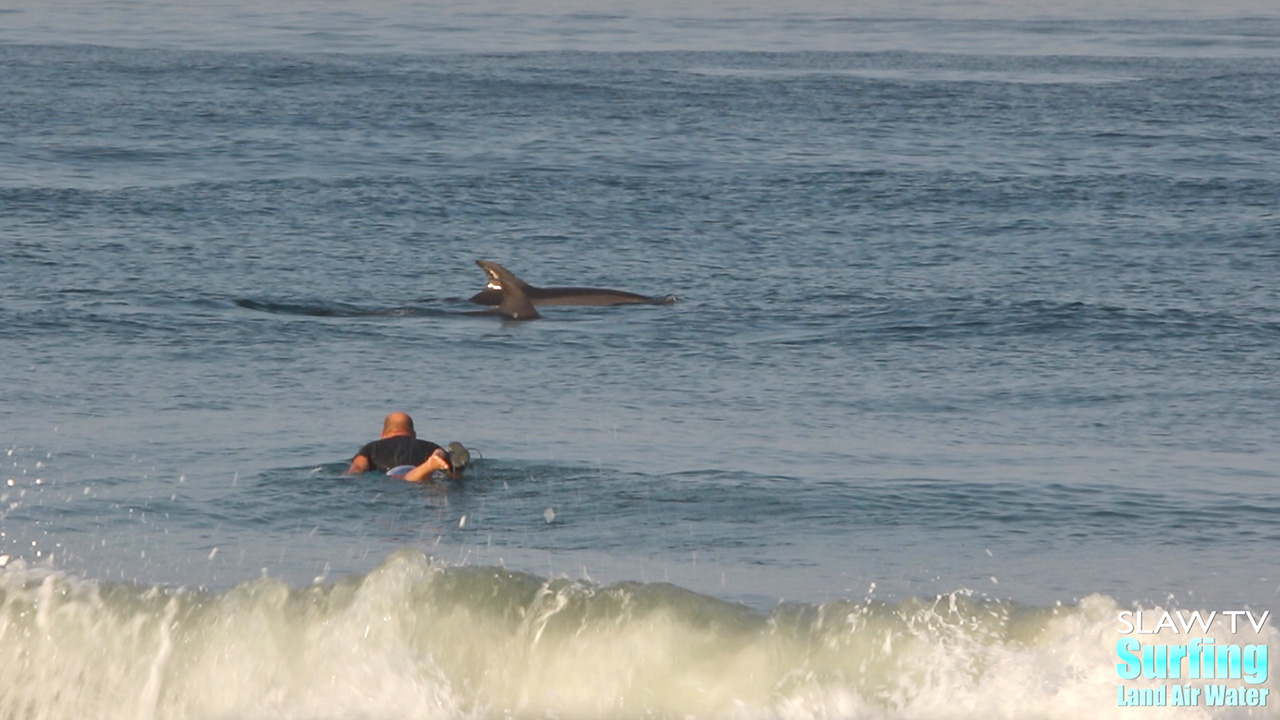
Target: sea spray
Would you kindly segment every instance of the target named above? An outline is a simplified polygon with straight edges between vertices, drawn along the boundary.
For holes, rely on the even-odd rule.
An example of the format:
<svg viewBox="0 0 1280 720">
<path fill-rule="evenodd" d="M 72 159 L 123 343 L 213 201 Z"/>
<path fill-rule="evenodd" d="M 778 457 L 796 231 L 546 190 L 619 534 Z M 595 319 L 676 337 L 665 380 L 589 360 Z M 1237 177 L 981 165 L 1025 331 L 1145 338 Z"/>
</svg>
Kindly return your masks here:
<svg viewBox="0 0 1280 720">
<path fill-rule="evenodd" d="M 400 551 L 366 575 L 295 589 L 268 577 L 219 593 L 98 583 L 15 563 L 0 571 L 0 718 L 163 718 L 171 720 L 214 718 L 1030 718 L 1131 717 L 1115 704 L 1115 602 L 1101 595 L 1073 605 L 1037 609 L 960 593 L 890 602 L 872 600 L 780 605 L 769 614 L 658 582 L 603 586 L 535 576 L 492 567 L 447 567 L 411 551 Z M 1230 708 L 1193 708 L 1178 717 L 1229 717 Z"/>
</svg>

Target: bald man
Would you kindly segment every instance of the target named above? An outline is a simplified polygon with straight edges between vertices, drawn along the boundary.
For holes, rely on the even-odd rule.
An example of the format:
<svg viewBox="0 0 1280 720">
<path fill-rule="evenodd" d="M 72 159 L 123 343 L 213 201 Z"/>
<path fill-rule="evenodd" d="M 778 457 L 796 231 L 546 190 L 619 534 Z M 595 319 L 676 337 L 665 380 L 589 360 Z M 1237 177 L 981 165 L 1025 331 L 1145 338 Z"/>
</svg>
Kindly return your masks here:
<svg viewBox="0 0 1280 720">
<path fill-rule="evenodd" d="M 455 476 L 454 468 L 446 451 L 437 444 L 417 438 L 412 418 L 404 412 L 393 412 L 385 418 L 380 438 L 363 446 L 354 457 L 347 472 L 351 474 L 365 473 L 371 470 L 386 471 L 409 466 L 405 472 L 397 472 L 394 476 L 413 482 L 425 481 L 434 471 L 444 471 L 451 477 Z"/>
</svg>

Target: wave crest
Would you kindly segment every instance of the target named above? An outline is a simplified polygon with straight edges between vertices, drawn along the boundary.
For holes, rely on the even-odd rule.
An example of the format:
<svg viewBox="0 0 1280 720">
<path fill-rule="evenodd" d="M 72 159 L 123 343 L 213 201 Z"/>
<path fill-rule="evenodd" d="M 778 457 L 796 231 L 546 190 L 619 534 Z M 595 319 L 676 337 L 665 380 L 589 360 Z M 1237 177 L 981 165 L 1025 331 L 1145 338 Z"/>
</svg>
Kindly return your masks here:
<svg viewBox="0 0 1280 720">
<path fill-rule="evenodd" d="M 931 599 L 840 601 L 817 605 L 783 604 L 768 614 L 665 584 L 623 583 L 604 587 L 486 567 L 445 567 L 414 551 L 400 551 L 367 575 L 296 589 L 269 578 L 243 584 L 222 594 L 129 585 L 106 585 L 16 563 L 0 571 L 0 717 L 25 718 L 534 718 L 913 718 L 917 717 L 1064 718 L 1121 716 L 1115 697 L 1116 602 L 1096 594 L 1071 607 L 1033 608 L 956 593 Z"/>
</svg>

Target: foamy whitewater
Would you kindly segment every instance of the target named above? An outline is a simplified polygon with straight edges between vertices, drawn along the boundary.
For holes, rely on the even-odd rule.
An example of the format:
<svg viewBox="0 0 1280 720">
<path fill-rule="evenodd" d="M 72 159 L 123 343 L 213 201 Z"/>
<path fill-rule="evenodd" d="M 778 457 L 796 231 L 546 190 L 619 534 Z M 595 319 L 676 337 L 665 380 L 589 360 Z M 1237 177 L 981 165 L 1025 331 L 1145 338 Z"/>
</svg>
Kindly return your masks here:
<svg viewBox="0 0 1280 720">
<path fill-rule="evenodd" d="M 1273 718 L 1280 581 L 1280 213 L 1280 17 L 1274 2 L 873 3 L 351 2 L 16 2 L 0 6 L 0 720 L 831 719 Z M 419 484 L 343 471 L 392 409 L 413 413 L 423 438 L 466 443 L 476 460 L 463 481 Z M 496 260 L 534 286 L 589 286 L 679 297 L 676 305 L 542 308 L 543 319 L 521 323 L 468 315 L 485 280 L 474 260 Z"/>
<path fill-rule="evenodd" d="M 1118 605 L 1107 597 L 1091 596 L 1072 606 L 1031 609 L 956 593 L 930 599 L 841 601 L 814 606 L 781 604 L 767 615 L 665 584 L 625 583 L 603 587 L 488 568 L 445 568 L 409 550 L 395 554 L 366 576 L 299 589 L 265 578 L 220 594 L 121 585 L 106 587 L 57 574 L 5 573 L 4 585 L 5 712 L 12 717 L 190 718 L 327 717 L 951 717 L 1026 718 L 1130 717 L 1131 708 L 1117 707 L 1114 663 Z M 1178 713 L 1179 717 L 1250 716 L 1247 711 L 1205 707 Z M 1261 634 L 1247 633 L 1248 643 L 1276 643 L 1273 627 Z M 1198 637 L 1238 643 L 1244 635 L 1216 632 Z"/>
</svg>

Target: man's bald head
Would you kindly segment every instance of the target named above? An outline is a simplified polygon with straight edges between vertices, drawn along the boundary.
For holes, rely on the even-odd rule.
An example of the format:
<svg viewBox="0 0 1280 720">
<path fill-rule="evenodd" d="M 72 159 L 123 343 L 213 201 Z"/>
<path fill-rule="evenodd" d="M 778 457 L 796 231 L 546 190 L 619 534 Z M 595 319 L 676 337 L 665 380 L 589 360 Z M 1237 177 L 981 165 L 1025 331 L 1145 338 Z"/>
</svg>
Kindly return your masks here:
<svg viewBox="0 0 1280 720">
<path fill-rule="evenodd" d="M 402 436 L 417 437 L 412 418 L 407 413 L 401 412 L 392 412 L 384 420 L 381 438 L 398 436 Z"/>
</svg>

